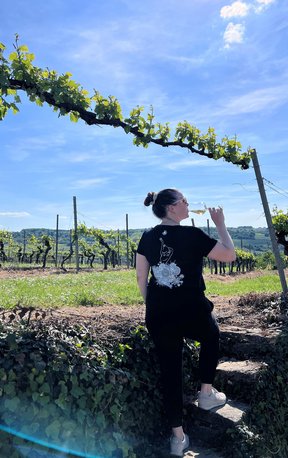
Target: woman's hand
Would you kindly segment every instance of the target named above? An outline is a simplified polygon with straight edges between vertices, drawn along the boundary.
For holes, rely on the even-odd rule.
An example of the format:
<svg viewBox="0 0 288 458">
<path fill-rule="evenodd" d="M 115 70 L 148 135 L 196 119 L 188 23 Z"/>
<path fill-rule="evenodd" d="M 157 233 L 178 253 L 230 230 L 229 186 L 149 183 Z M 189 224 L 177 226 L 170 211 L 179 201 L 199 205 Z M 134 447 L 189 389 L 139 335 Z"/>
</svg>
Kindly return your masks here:
<svg viewBox="0 0 288 458">
<path fill-rule="evenodd" d="M 213 207 L 212 208 L 208 208 L 211 218 L 214 223 L 216 227 L 221 226 L 224 224 L 225 224 L 225 220 L 224 216 L 223 209 L 222 207 L 216 207 L 218 208 Z"/>
<path fill-rule="evenodd" d="M 208 255 L 209 258 L 212 259 L 225 262 L 233 262 L 236 258 L 235 250 L 233 242 L 228 232 L 225 224 L 225 220 L 223 210 L 221 207 L 213 208 L 208 208 L 211 218 L 215 225 L 220 239 Z"/>
</svg>

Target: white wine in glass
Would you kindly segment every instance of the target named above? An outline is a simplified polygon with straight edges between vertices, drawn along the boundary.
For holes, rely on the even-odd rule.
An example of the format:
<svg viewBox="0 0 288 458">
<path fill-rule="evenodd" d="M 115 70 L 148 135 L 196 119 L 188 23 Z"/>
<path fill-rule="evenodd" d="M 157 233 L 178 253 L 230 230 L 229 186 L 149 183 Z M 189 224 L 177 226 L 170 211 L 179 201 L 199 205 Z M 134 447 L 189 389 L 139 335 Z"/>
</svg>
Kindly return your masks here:
<svg viewBox="0 0 288 458">
<path fill-rule="evenodd" d="M 205 203 L 203 202 L 191 202 L 191 204 L 189 204 L 192 208 L 188 211 L 194 213 L 200 215 L 204 214 L 207 210 L 207 207 Z"/>
</svg>

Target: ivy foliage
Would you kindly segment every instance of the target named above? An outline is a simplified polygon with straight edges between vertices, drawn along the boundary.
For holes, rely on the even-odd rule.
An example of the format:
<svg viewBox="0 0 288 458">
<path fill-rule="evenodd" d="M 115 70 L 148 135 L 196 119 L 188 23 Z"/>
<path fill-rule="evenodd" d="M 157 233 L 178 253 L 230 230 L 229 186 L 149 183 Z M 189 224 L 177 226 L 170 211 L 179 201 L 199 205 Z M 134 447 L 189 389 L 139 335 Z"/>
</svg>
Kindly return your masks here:
<svg viewBox="0 0 288 458">
<path fill-rule="evenodd" d="M 72 74 L 68 72 L 60 75 L 54 70 L 40 68 L 32 64 L 35 58 L 26 45 L 20 45 L 17 34 L 14 49 L 7 59 L 4 55 L 6 47 L 0 42 L 0 119 L 4 119 L 9 110 L 16 114 L 19 110 L 20 100 L 19 91 L 25 91 L 30 101 L 40 106 L 47 102 L 60 116 L 69 115 L 72 122 L 77 122 L 80 118 L 89 125 L 105 125 L 122 128 L 125 132 L 134 135 L 134 145 L 147 147 L 151 142 L 165 147 L 174 146 L 186 148 L 191 152 L 217 160 L 221 158 L 239 166 L 243 169 L 249 169 L 251 150 L 243 151 L 241 144 L 236 137 L 230 138 L 225 136 L 220 142 L 217 138 L 214 128 L 209 127 L 206 133 L 202 133 L 198 128 L 190 124 L 186 120 L 177 124 L 173 136 L 168 122 L 163 124 L 156 121 L 152 106 L 145 116 L 143 105 L 132 109 L 129 116 L 124 117 L 120 104 L 115 96 L 103 97 L 96 89 L 92 95 L 79 84 L 72 79 Z"/>
<path fill-rule="evenodd" d="M 137 327 L 129 332 L 122 342 L 109 341 L 105 342 L 97 340 L 97 332 L 93 326 L 89 327 L 81 323 L 72 326 L 65 321 L 34 320 L 28 322 L 25 318 L 25 310 L 11 314 L 10 323 L 0 324 L 0 402 L 1 424 L 31 438 L 37 442 L 47 443 L 56 448 L 60 446 L 63 451 L 75 451 L 83 456 L 128 458 L 152 458 L 160 455 L 158 447 L 167 433 L 165 429 L 166 421 L 164 416 L 158 366 L 155 351 L 145 328 Z M 1 432 L 0 456 L 15 458 L 22 456 L 18 452 L 19 438 Z M 198 358 L 198 349 L 187 342 L 184 352 L 184 361 L 187 385 L 195 384 L 191 377 Z M 24 441 L 24 445 L 31 447 L 31 458 L 33 447 L 30 441 Z M 16 316 L 21 316 L 21 321 L 16 323 Z"/>
<path fill-rule="evenodd" d="M 261 294 L 251 293 L 240 297 L 237 306 L 244 309 L 252 305 L 256 312 L 261 312 L 264 321 L 270 328 L 275 326 L 279 332 L 271 344 L 265 351 L 265 363 L 260 371 L 254 384 L 249 386 L 249 396 L 250 402 L 249 409 L 240 423 L 236 428 L 228 431 L 227 440 L 223 452 L 226 458 L 287 458 L 288 454 L 288 399 L 287 382 L 288 360 L 288 337 L 287 298 L 278 293 L 267 293 Z M 240 383 L 239 388 L 243 389 Z"/>
<path fill-rule="evenodd" d="M 288 454 L 288 416 L 287 412 L 288 400 L 287 382 L 288 362 L 288 328 L 286 323 L 286 326 L 277 339 L 275 346 L 271 346 L 271 354 L 267 361 L 268 365 L 263 371 L 255 387 L 253 399 L 251 403 L 250 410 L 244 422 L 238 427 L 238 431 L 232 434 L 233 440 L 227 456 L 235 458 L 269 458 L 273 457 L 282 458 L 287 458 Z"/>
</svg>

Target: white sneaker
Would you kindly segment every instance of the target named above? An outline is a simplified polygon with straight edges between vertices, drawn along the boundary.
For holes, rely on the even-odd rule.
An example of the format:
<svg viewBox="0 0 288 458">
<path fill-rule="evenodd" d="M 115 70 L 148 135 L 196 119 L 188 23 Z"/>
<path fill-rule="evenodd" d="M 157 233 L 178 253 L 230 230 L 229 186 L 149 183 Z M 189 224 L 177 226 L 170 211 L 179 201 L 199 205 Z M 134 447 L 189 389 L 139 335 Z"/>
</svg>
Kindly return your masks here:
<svg viewBox="0 0 288 458">
<path fill-rule="evenodd" d="M 189 446 L 189 438 L 185 433 L 184 436 L 183 440 L 176 438 L 178 437 L 172 436 L 170 439 L 170 455 L 179 456 L 183 457 L 183 453 Z"/>
<path fill-rule="evenodd" d="M 198 393 L 198 407 L 205 410 L 210 410 L 217 407 L 221 406 L 225 404 L 227 400 L 225 394 L 221 392 L 218 392 L 213 386 L 210 394 L 201 392 Z"/>
</svg>

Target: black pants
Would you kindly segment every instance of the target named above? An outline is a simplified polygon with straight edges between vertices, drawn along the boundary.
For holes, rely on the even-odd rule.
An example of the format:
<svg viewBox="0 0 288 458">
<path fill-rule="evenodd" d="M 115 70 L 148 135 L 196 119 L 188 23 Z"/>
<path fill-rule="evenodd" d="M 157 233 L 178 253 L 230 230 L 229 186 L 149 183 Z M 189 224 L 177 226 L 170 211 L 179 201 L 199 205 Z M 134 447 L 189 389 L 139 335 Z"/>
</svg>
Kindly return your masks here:
<svg viewBox="0 0 288 458">
<path fill-rule="evenodd" d="M 167 414 L 171 427 L 177 427 L 182 425 L 183 396 L 182 377 L 182 362 L 183 340 L 185 336 L 201 343 L 199 366 L 201 383 L 212 384 L 215 376 L 219 352 L 219 330 L 217 322 L 212 312 L 213 304 L 201 292 L 184 298 L 173 293 L 161 295 L 161 292 L 148 290 L 146 305 L 146 322 L 147 328 L 154 342 L 159 359 L 162 378 L 164 400 Z"/>
</svg>

